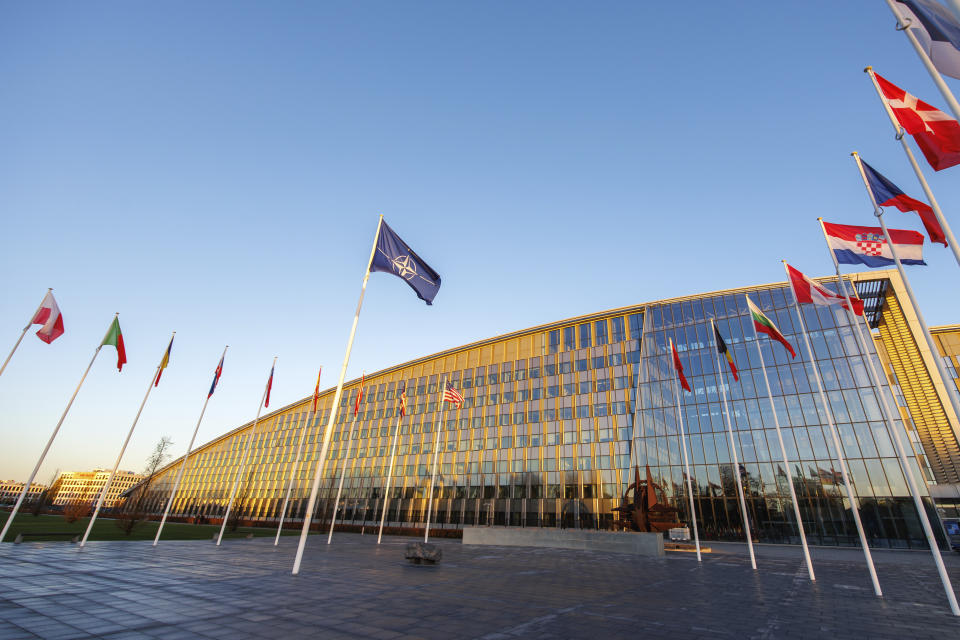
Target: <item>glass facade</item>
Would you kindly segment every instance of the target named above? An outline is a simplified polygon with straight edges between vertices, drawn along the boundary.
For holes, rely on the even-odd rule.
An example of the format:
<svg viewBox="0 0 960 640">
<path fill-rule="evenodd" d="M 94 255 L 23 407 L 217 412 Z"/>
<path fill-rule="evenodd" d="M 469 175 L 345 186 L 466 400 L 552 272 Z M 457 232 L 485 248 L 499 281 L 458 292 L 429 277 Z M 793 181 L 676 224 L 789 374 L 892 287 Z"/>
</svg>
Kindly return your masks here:
<svg viewBox="0 0 960 640">
<path fill-rule="evenodd" d="M 743 482 L 754 537 L 765 542 L 799 543 L 785 473 L 744 297 L 748 293 L 793 344 L 799 356 L 793 361 L 781 346 L 762 336 L 760 340 L 808 538 L 814 544 L 853 545 L 857 538 L 809 360 L 786 288 L 776 286 L 730 291 L 623 309 L 538 327 L 431 356 L 369 376 L 357 420 L 352 420 L 357 385 L 343 389 L 315 518 L 328 521 L 342 465 L 347 467 L 340 518 L 345 525 L 378 525 L 401 385 L 407 388 L 407 416 L 400 422 L 387 521 L 391 526 L 423 527 L 435 442 L 440 435 L 433 527 L 451 529 L 473 525 L 608 528 L 635 466 L 648 467 L 684 520 L 690 520 L 677 418 L 684 418 L 698 520 L 702 539 L 743 540 L 735 481 Z M 804 316 L 872 546 L 923 547 L 926 543 L 859 347 L 845 316 L 830 309 L 807 307 Z M 288 518 L 302 519 L 333 394 L 330 390 L 321 398 L 322 415 L 308 422 L 309 400 L 287 407 L 264 419 L 254 435 L 248 424 L 196 450 L 172 511 L 181 517 L 220 518 L 248 438 L 254 445 L 235 507 L 249 520 L 277 521 L 291 472 L 295 477 Z M 741 372 L 736 383 L 719 366 L 709 326 L 714 318 Z M 677 406 L 668 339 L 675 341 L 693 392 L 682 392 Z M 729 389 L 729 412 L 741 467 L 733 469 L 718 384 Z M 153 485 L 153 509 L 161 511 L 178 466 L 174 461 Z M 446 377 L 466 399 L 458 411 L 438 401 Z M 304 436 L 302 463 L 294 465 L 302 432 Z M 351 431 L 355 437 L 346 456 Z"/>
</svg>

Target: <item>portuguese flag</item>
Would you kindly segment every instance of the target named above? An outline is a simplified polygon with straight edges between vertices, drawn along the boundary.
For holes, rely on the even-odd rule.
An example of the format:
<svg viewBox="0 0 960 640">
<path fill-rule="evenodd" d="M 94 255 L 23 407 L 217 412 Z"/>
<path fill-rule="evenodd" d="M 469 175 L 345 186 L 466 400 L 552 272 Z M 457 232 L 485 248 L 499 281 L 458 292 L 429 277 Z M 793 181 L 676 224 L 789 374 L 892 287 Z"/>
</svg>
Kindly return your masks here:
<svg viewBox="0 0 960 640">
<path fill-rule="evenodd" d="M 794 359 L 796 354 L 793 348 L 773 322 L 762 313 L 756 305 L 752 302 L 748 296 L 745 296 L 752 318 L 755 330 L 759 333 L 763 333 L 782 344 L 786 348 Z"/>
<path fill-rule="evenodd" d="M 122 371 L 122 366 L 127 362 L 123 337 L 117 316 L 115 317 L 101 345 L 101 346 L 112 345 L 117 349 L 118 359 L 117 363 L 118 371 Z"/>
</svg>

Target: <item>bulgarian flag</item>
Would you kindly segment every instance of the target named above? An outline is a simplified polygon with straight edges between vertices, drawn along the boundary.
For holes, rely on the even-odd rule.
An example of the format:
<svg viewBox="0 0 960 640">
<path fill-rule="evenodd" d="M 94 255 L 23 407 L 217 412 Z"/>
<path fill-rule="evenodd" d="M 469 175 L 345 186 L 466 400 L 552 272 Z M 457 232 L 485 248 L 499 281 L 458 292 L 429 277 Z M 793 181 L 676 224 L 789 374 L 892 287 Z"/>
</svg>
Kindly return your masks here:
<svg viewBox="0 0 960 640">
<path fill-rule="evenodd" d="M 117 316 L 116 315 L 109 329 L 100 346 L 112 345 L 117 349 L 118 359 L 117 363 L 118 371 L 122 371 L 122 366 L 127 362 L 123 337 Z"/>
<path fill-rule="evenodd" d="M 786 348 L 794 359 L 796 354 L 793 348 L 776 326 L 768 317 L 764 315 L 754 303 L 750 300 L 749 296 L 745 296 L 746 301 L 753 321 L 755 331 L 762 333 L 779 342 Z"/>
</svg>

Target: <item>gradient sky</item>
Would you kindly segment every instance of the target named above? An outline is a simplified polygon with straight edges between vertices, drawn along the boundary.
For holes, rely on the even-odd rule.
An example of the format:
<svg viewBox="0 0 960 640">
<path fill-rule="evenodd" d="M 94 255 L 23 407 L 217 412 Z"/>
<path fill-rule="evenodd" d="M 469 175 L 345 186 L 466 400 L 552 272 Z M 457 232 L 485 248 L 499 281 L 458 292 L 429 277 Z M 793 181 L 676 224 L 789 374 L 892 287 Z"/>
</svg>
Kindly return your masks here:
<svg viewBox="0 0 960 640">
<path fill-rule="evenodd" d="M 198 440 L 201 444 L 253 417 L 272 359 L 278 358 L 271 410 L 311 394 L 319 365 L 325 366 L 323 388 L 335 385 L 379 213 L 444 279 L 434 307 L 427 307 L 400 281 L 384 273 L 371 275 L 348 376 L 540 323 L 662 298 L 782 280 L 781 257 L 813 276 L 833 272 L 815 217 L 848 224 L 875 224 L 850 152 L 855 150 L 910 195 L 924 198 L 862 67 L 870 64 L 893 82 L 942 109 L 944 102 L 882 1 L 800 3 L 336 2 L 84 2 L 4 3 L 0 8 L 0 209 L 3 225 L 0 349 L 9 350 L 47 288 L 52 286 L 65 318 L 66 334 L 49 346 L 29 334 L 0 381 L 0 478 L 26 479 L 114 313 L 119 311 L 130 363 L 118 374 L 112 349 L 101 352 L 37 479 L 47 483 L 55 471 L 111 466 L 173 329 L 177 331 L 171 364 L 147 405 L 121 467 L 138 470 L 160 435 L 174 438 L 173 455 L 183 454 L 224 344 L 230 344 L 220 388 L 210 403 Z M 929 324 L 960 323 L 956 263 L 947 249 L 927 245 L 928 266 L 909 271 Z M 926 175 L 949 220 L 960 203 L 960 167 Z M 892 210 L 889 226 L 922 229 L 915 218 Z"/>
</svg>

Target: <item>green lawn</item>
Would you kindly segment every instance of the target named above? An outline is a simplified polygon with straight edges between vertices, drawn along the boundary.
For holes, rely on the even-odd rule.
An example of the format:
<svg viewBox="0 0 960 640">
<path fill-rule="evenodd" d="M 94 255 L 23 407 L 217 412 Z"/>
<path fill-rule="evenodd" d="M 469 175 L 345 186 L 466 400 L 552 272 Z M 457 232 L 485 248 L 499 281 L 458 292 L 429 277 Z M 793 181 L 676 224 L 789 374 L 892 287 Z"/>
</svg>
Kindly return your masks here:
<svg viewBox="0 0 960 640">
<path fill-rule="evenodd" d="M 82 536 L 90 518 L 82 518 L 70 524 L 62 516 L 54 515 L 35 516 L 21 513 L 17 515 L 5 538 L 5 542 L 12 542 L 19 533 L 72 533 Z M 106 540 L 153 540 L 159 525 L 157 521 L 139 522 L 128 537 L 113 520 L 99 516 L 90 534 L 89 541 Z M 219 532 L 219 525 L 195 525 L 172 522 L 168 521 L 164 526 L 161 540 L 190 540 L 211 539 L 214 534 Z M 251 533 L 255 536 L 275 536 L 276 528 L 239 527 L 235 533 L 225 532 L 224 538 L 242 538 Z M 25 538 L 24 542 L 35 541 L 70 541 L 68 536 L 31 536 Z M 286 529 L 282 535 L 296 535 L 300 530 Z M 10 512 L 0 512 L 0 522 L 5 522 Z"/>
</svg>

